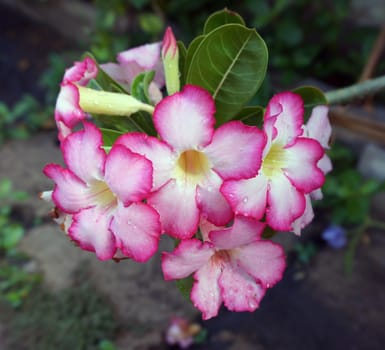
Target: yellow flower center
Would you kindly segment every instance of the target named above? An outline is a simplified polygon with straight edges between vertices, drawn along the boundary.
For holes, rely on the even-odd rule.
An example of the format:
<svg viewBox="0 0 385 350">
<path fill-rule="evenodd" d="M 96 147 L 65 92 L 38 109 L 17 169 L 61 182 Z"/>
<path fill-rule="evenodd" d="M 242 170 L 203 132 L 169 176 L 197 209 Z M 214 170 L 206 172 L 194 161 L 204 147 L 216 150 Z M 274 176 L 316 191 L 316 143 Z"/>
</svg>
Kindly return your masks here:
<svg viewBox="0 0 385 350">
<path fill-rule="evenodd" d="M 115 195 L 104 181 L 103 181 L 96 180 L 91 183 L 90 190 L 91 196 L 94 198 L 98 205 L 102 207 L 113 207 L 117 204 L 117 200 Z"/>
<path fill-rule="evenodd" d="M 194 150 L 187 150 L 182 153 L 177 161 L 174 175 L 176 179 L 185 182 L 189 182 L 196 185 L 204 178 L 210 169 L 210 163 L 205 154 L 201 152 Z"/>
<path fill-rule="evenodd" d="M 262 171 L 265 176 L 269 178 L 273 177 L 273 176 L 282 171 L 282 169 L 286 167 L 286 153 L 282 146 L 278 144 L 272 144 L 270 149 L 263 161 L 262 166 Z"/>
</svg>

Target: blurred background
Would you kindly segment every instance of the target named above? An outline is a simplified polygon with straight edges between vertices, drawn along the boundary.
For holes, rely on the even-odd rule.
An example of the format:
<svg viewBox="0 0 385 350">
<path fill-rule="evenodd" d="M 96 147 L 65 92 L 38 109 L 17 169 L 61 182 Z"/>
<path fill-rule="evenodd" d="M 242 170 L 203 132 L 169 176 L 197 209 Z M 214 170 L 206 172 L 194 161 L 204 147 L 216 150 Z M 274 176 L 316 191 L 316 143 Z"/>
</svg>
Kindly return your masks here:
<svg viewBox="0 0 385 350">
<path fill-rule="evenodd" d="M 166 335 L 172 326 L 181 338 L 192 339 L 191 349 L 275 350 L 286 349 L 383 349 L 385 316 L 385 194 L 385 90 L 329 109 L 333 132 L 329 154 L 334 164 L 334 171 L 326 177 L 323 200 L 315 203 L 316 217 L 300 238 L 288 233 L 279 233 L 273 238 L 285 246 L 288 267 L 283 280 L 267 293 L 259 309 L 253 313 L 230 313 L 223 309 L 217 318 L 202 323 L 199 313 L 179 293 L 174 283 L 163 281 L 157 255 L 146 266 L 125 260 L 119 263 L 97 261 L 96 257 L 73 246 L 49 216 L 50 205 L 37 199 L 39 192 L 52 188 L 52 183 L 41 174 L 45 163 L 61 162 L 53 116 L 55 101 L 64 71 L 86 51 L 92 52 L 99 62 L 115 61 L 117 53 L 137 45 L 161 40 L 166 27 L 171 26 L 176 37 L 187 45 L 199 34 L 208 15 L 225 7 L 240 13 L 249 27 L 255 27 L 266 42 L 269 50 L 268 76 L 253 102 L 264 105 L 275 92 L 310 84 L 327 91 L 385 75 L 385 0 L 339 0 L 318 2 L 303 0 L 239 0 L 235 1 L 181 0 L 0 0 L 0 350 L 7 350 L 117 350 L 177 349 Z M 161 249 L 172 249 L 170 242 L 163 241 Z"/>
</svg>

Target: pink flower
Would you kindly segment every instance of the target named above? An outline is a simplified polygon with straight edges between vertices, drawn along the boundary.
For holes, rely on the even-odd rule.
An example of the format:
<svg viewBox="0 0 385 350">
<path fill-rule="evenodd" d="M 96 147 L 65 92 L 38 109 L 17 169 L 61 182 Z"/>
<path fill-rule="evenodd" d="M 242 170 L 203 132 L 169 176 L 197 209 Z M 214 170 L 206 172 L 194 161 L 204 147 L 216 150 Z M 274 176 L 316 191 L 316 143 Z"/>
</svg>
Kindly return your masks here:
<svg viewBox="0 0 385 350">
<path fill-rule="evenodd" d="M 193 274 L 195 281 L 190 295 L 193 303 L 202 313 L 203 319 L 208 319 L 217 315 L 222 302 L 230 311 L 253 311 L 257 309 L 267 289 L 275 284 L 282 278 L 285 267 L 285 261 L 283 249 L 275 243 L 261 239 L 265 224 L 246 217 L 236 217 L 233 226 L 226 228 L 217 228 L 213 230 L 214 226 L 208 223 L 203 224 L 201 228 L 204 238 L 204 242 L 194 238 L 181 241 L 177 248 L 171 253 L 164 252 L 162 256 L 162 269 L 166 280 L 181 279 Z"/>
<path fill-rule="evenodd" d="M 84 130 L 73 133 L 63 141 L 62 147 L 66 168 L 51 163 L 45 167 L 44 173 L 56 183 L 51 197 L 59 211 L 59 220 L 63 221 L 64 227 L 68 234 L 82 249 L 95 252 L 98 258 L 102 260 L 113 258 L 119 248 L 122 254 L 140 262 L 148 260 L 157 249 L 160 233 L 159 214 L 147 204 L 142 203 L 150 191 L 152 183 L 152 167 L 150 162 L 142 156 L 133 153 L 121 145 L 114 145 L 107 155 L 102 148 L 102 137 L 100 132 L 92 123 L 84 122 Z"/>
<path fill-rule="evenodd" d="M 74 126 L 79 122 L 85 119 L 86 115 L 80 106 L 80 100 L 78 88 L 77 86 L 86 86 L 90 80 L 96 77 L 98 72 L 97 67 L 94 61 L 88 57 L 80 62 L 75 62 L 75 65 L 66 70 L 61 84 L 61 88 L 57 100 L 55 110 L 55 119 L 59 132 L 59 140 L 62 141 L 70 134 Z"/>
<path fill-rule="evenodd" d="M 256 174 L 261 162 L 261 153 L 264 140 L 262 133 L 256 128 L 244 125 L 238 121 L 229 122 L 214 130 L 215 120 L 214 116 L 215 106 L 212 98 L 204 89 L 187 84 L 182 91 L 163 99 L 155 108 L 153 120 L 160 139 L 137 133 L 131 133 L 124 135 L 117 140 L 117 144 L 122 144 L 134 152 L 141 154 L 152 161 L 154 170 L 153 192 L 148 198 L 148 202 L 159 212 L 163 230 L 174 237 L 182 239 L 191 237 L 197 230 L 201 214 L 216 225 L 223 225 L 229 222 L 233 217 L 233 213 L 228 203 L 219 191 L 224 179 L 240 179 L 250 177 Z"/>
<path fill-rule="evenodd" d="M 332 130 L 328 117 L 328 106 L 317 106 L 312 111 L 312 113 L 307 123 L 304 128 L 304 132 L 307 137 L 317 140 L 324 149 L 328 149 Z M 300 235 L 302 229 L 311 222 L 314 216 L 311 199 L 318 200 L 322 199 L 323 196 L 320 187 L 310 193 L 305 195 L 306 201 L 305 212 L 292 223 L 292 230 L 295 234 Z M 326 174 L 332 170 L 332 164 L 330 159 L 325 153 L 321 159 L 317 162 L 317 167 L 321 169 L 324 174 Z"/>
<path fill-rule="evenodd" d="M 291 231 L 293 222 L 304 213 L 306 205 L 306 195 L 319 188 L 324 182 L 324 173 L 318 166 L 318 162 L 324 155 L 324 151 L 319 142 L 304 135 L 303 124 L 303 116 L 304 110 L 302 98 L 295 94 L 287 92 L 275 95 L 270 101 L 267 107 L 264 118 L 264 132 L 267 140 L 263 151 L 263 159 L 261 168 L 257 176 L 246 180 L 231 180 L 224 183 L 221 190 L 236 213 L 253 217 L 259 221 L 265 216 L 269 226 L 276 230 Z"/>
<path fill-rule="evenodd" d="M 128 91 L 130 91 L 130 85 L 137 75 L 145 71 L 155 70 L 155 75 L 154 80 L 149 87 L 149 93 L 153 103 L 158 103 L 162 97 L 160 89 L 165 85 L 163 69 L 161 58 L 161 42 L 156 43 L 148 44 L 133 48 L 122 52 L 117 55 L 117 59 L 118 63 L 106 63 L 101 65 L 102 69 L 115 80 L 121 84 Z"/>
</svg>

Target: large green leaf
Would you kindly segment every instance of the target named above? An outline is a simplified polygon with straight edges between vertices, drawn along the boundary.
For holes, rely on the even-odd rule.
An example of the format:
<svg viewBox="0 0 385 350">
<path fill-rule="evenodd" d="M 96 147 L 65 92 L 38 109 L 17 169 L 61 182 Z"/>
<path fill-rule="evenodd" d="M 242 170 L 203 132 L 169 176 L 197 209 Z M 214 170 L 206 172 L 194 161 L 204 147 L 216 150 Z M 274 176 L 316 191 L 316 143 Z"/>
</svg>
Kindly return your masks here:
<svg viewBox="0 0 385 350">
<path fill-rule="evenodd" d="M 267 49 L 264 41 L 254 29 L 250 29 L 238 24 L 229 24 L 218 27 L 203 38 L 196 50 L 191 60 L 186 79 L 186 83 L 200 86 L 209 91 L 215 100 L 216 108 L 216 118 L 218 126 L 233 118 L 256 92 L 263 81 L 266 72 L 268 57 Z"/>
<path fill-rule="evenodd" d="M 263 121 L 264 112 L 265 112 L 264 108 L 260 106 L 247 106 L 243 108 L 242 109 L 233 119 L 242 121 L 244 124 L 252 126 L 262 127 Z"/>
<path fill-rule="evenodd" d="M 209 16 L 206 21 L 204 27 L 204 31 L 203 29 L 204 34 L 208 34 L 209 33 L 218 27 L 223 25 L 232 23 L 236 24 L 245 25 L 245 23 L 242 17 L 237 13 L 233 11 L 231 11 L 226 8 L 224 9 L 216 12 Z"/>
<path fill-rule="evenodd" d="M 200 35 L 193 39 L 193 40 L 188 47 L 186 53 L 184 65 L 182 73 L 183 73 L 184 81 L 186 81 L 188 72 L 191 64 L 192 59 L 199 46 L 205 37 L 205 35 Z"/>
</svg>

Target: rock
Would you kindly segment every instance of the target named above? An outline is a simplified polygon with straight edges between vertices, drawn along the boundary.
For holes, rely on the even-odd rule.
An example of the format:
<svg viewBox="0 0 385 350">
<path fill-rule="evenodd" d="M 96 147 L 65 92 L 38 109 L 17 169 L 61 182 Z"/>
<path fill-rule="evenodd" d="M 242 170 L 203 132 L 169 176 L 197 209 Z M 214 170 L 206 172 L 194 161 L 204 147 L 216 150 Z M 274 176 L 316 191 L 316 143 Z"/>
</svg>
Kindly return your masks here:
<svg viewBox="0 0 385 350">
<path fill-rule="evenodd" d="M 366 177 L 376 179 L 380 181 L 385 181 L 385 150 L 384 148 L 374 144 L 367 144 L 364 148 L 359 160 L 358 168 L 361 174 Z"/>
</svg>

